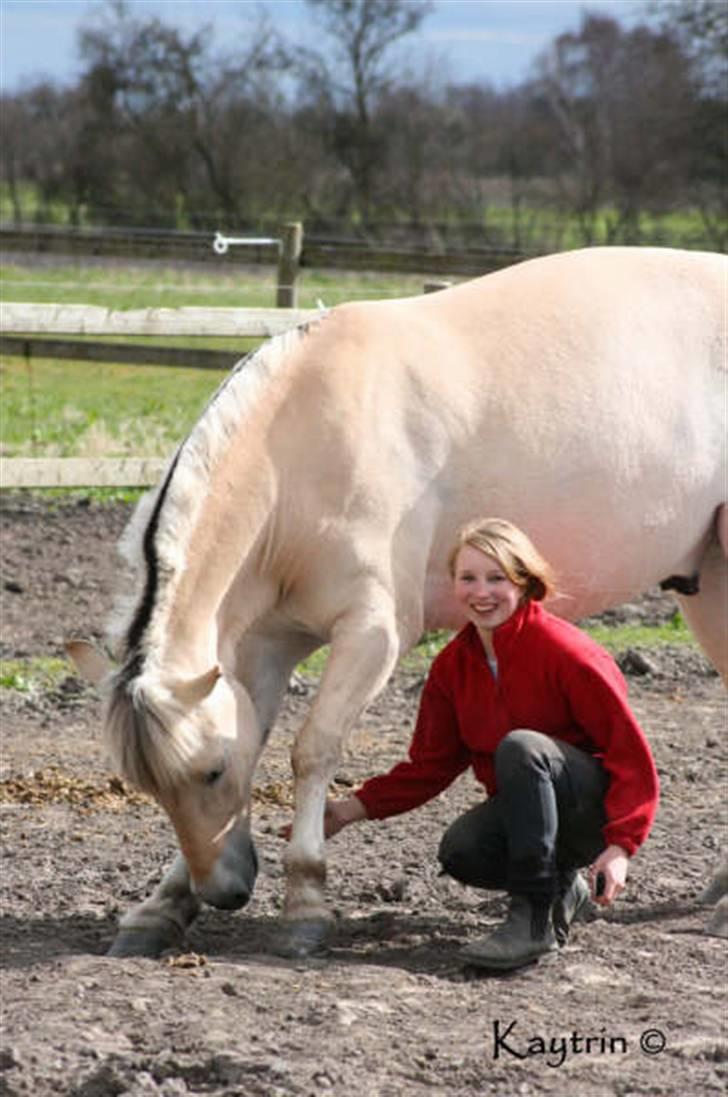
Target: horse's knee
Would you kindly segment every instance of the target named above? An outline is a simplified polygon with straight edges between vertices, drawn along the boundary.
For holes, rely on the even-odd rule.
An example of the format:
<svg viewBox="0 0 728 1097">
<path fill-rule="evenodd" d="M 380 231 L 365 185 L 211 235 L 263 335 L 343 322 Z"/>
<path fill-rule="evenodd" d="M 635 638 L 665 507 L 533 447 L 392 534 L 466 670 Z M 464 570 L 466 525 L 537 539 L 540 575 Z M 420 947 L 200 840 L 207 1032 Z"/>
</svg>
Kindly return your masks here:
<svg viewBox="0 0 728 1097">
<path fill-rule="evenodd" d="M 302 781 L 312 777 L 321 779 L 322 783 L 327 783 L 339 760 L 341 751 L 341 738 L 337 736 L 320 733 L 313 734 L 307 729 L 303 729 L 295 740 L 291 750 L 291 765 L 296 781 Z"/>
</svg>

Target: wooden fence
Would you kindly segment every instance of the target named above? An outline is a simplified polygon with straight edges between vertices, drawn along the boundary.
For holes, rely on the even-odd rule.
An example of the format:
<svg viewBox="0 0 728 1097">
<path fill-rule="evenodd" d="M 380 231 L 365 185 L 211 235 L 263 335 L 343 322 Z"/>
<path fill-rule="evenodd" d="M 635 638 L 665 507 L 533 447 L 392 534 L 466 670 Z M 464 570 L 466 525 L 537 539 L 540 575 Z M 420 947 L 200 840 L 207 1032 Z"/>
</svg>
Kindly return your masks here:
<svg viewBox="0 0 728 1097">
<path fill-rule="evenodd" d="M 234 245 L 221 254 L 215 247 L 216 233 L 107 228 L 93 229 L 47 226 L 0 226 L 0 246 L 2 250 L 77 256 L 83 255 L 108 258 L 186 260 L 221 263 L 233 268 L 240 263 L 277 265 L 278 283 L 276 299 L 279 306 L 295 307 L 297 280 L 302 269 L 334 269 L 442 276 L 475 276 L 497 270 L 526 258 L 525 252 L 505 247 L 470 247 L 451 250 L 447 247 L 392 246 L 351 239 L 332 239 L 305 234 L 301 222 L 291 222 L 280 226 L 278 238 L 252 243 L 241 253 Z"/>
<path fill-rule="evenodd" d="M 96 306 L 76 305 L 34 304 L 5 302 L 0 305 L 0 328 L 4 334 L 19 333 L 24 337 L 32 335 L 94 334 L 134 336 L 175 336 L 196 337 L 229 336 L 262 338 L 280 333 L 304 322 L 315 314 L 315 310 L 284 309 L 182 308 L 153 308 L 121 311 Z M 157 482 L 166 463 L 163 459 L 149 458 L 95 459 L 58 458 L 0 458 L 0 488 L 63 487 L 111 487 L 148 486 Z"/>
<path fill-rule="evenodd" d="M 175 335 L 187 338 L 216 333 L 238 338 L 265 338 L 284 330 L 309 315 L 309 311 L 296 309 L 166 308 L 117 311 L 98 306 L 78 305 L 36 305 L 8 302 L 0 304 L 0 353 L 29 359 L 35 357 L 82 361 L 157 365 L 199 369 L 228 369 L 241 356 L 233 350 L 215 350 L 130 343 L 89 341 L 85 339 L 57 339 L 58 335 L 94 336 Z"/>
<path fill-rule="evenodd" d="M 277 264 L 276 304 L 279 309 L 296 309 L 300 274 L 304 266 L 357 270 L 370 269 L 393 272 L 429 271 L 436 276 L 447 274 L 480 274 L 503 268 L 525 257 L 509 250 L 430 253 L 423 249 L 397 249 L 368 246 L 354 242 L 305 240 L 301 222 L 282 224 L 277 238 L 251 238 L 202 233 L 155 230 L 109 229 L 89 230 L 43 226 L 25 227 L 0 225 L 0 244 L 4 249 L 48 253 L 137 258 L 165 257 L 174 262 L 187 258 Z M 25 326 L 22 310 L 16 325 L 15 314 L 23 306 L 8 304 L 0 338 L 0 353 L 25 357 L 54 357 L 59 359 L 163 365 L 208 369 L 225 369 L 235 359 L 226 351 L 135 345 L 48 338 L 48 334 L 129 335 L 139 312 L 127 312 L 128 325 L 113 332 L 106 322 L 106 309 L 97 309 L 97 323 L 90 316 L 85 326 L 77 326 L 78 309 L 90 311 L 88 306 L 61 306 L 68 319 L 64 327 L 52 316 L 49 327 Z M 171 334 L 171 330 L 161 330 L 167 314 L 174 317 L 175 335 L 199 335 L 198 318 L 214 309 L 184 309 L 189 322 L 189 330 L 177 326 L 181 310 L 154 310 L 153 322 L 158 328 L 138 332 L 147 335 Z M 266 336 L 276 333 L 275 321 L 261 319 L 262 330 L 258 333 L 257 322 L 271 311 L 246 309 L 252 326 L 249 334 Z M 238 336 L 247 334 L 233 326 L 223 334 Z M 425 290 L 448 283 L 425 282 Z M 228 314 L 240 316 L 241 310 L 228 309 Z"/>
<path fill-rule="evenodd" d="M 288 289 L 296 282 L 301 246 L 300 226 L 292 225 L 282 235 L 287 242 L 280 252 L 278 308 L 221 308 L 207 307 L 153 308 L 122 310 L 79 304 L 32 304 L 16 302 L 0 302 L 0 351 L 11 354 L 68 357 L 105 361 L 148 362 L 199 368 L 226 368 L 234 364 L 236 356 L 228 352 L 106 343 L 86 343 L 58 340 L 56 336 L 146 336 L 266 338 L 279 334 L 306 321 L 318 311 L 283 306 L 292 296 L 281 292 L 280 278 L 288 279 Z M 0 458 L 0 488 L 91 487 L 147 486 L 157 482 L 166 463 L 162 459 L 144 458 L 105 459 L 55 458 Z M 448 281 L 425 282 L 425 293 L 445 288 Z"/>
</svg>

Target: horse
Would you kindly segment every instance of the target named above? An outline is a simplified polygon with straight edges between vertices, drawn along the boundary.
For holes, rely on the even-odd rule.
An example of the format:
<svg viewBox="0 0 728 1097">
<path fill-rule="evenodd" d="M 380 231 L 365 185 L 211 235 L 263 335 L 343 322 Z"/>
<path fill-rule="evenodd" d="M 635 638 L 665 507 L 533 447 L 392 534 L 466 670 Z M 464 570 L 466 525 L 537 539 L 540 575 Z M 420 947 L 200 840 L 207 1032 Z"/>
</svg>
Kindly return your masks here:
<svg viewBox="0 0 728 1097">
<path fill-rule="evenodd" d="M 117 664 L 84 641 L 68 645 L 76 664 L 106 694 L 105 729 L 114 765 L 128 782 L 151 794 L 168 814 L 179 842 L 178 858 L 151 896 L 122 919 L 112 955 L 155 955 L 179 941 L 203 902 L 224 910 L 242 908 L 253 892 L 257 863 L 249 828 L 252 776 L 296 665 L 318 647 L 331 645 L 320 683 L 291 749 L 296 809 L 285 856 L 285 905 L 272 947 L 284 956 L 304 956 L 326 945 L 332 920 L 325 899 L 324 806 L 345 736 L 425 629 L 458 629 L 463 623 L 451 598 L 446 559 L 455 528 L 478 514 L 500 514 L 525 529 L 558 572 L 560 594 L 549 608 L 570 620 L 598 613 L 662 582 L 675 596 L 702 649 L 728 681 L 728 518 L 726 474 L 725 294 L 728 259 L 720 255 L 660 248 L 591 248 L 536 258 L 423 297 L 342 304 L 261 346 L 234 368 L 174 456 L 159 486 L 140 502 L 121 546 L 137 577 L 110 640 Z"/>
</svg>

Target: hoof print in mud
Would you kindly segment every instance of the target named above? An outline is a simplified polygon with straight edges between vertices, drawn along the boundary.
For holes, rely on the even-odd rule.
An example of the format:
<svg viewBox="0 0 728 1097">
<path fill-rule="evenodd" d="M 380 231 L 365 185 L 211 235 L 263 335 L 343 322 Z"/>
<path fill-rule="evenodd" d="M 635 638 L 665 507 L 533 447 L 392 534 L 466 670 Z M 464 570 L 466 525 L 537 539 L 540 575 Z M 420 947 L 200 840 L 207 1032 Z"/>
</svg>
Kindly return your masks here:
<svg viewBox="0 0 728 1097">
<path fill-rule="evenodd" d="M 284 958 L 293 959 L 302 959 L 325 952 L 330 944 L 332 933 L 332 923 L 324 919 L 307 919 L 287 923 L 277 930 L 271 942 L 271 950 L 274 954 Z"/>
</svg>

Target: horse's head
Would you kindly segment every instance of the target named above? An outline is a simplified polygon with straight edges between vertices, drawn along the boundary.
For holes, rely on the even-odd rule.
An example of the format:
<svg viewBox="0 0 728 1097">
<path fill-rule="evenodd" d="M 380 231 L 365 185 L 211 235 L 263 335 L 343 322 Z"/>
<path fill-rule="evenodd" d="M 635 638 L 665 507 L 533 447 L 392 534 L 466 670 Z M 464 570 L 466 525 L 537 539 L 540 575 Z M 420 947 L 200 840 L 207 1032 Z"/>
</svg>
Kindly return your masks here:
<svg viewBox="0 0 728 1097">
<path fill-rule="evenodd" d="M 199 677 L 168 679 L 152 667 L 132 676 L 123 670 L 116 673 L 90 645 L 73 643 L 66 647 L 80 671 L 97 684 L 105 680 L 108 689 L 106 732 L 114 766 L 129 783 L 153 796 L 167 813 L 174 827 L 190 873 L 193 891 L 200 899 L 218 908 L 235 909 L 245 905 L 251 896 L 257 872 L 257 858 L 250 834 L 249 817 L 252 777 L 262 741 L 254 708 L 244 687 L 225 678 L 216 666 Z"/>
</svg>

